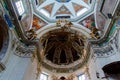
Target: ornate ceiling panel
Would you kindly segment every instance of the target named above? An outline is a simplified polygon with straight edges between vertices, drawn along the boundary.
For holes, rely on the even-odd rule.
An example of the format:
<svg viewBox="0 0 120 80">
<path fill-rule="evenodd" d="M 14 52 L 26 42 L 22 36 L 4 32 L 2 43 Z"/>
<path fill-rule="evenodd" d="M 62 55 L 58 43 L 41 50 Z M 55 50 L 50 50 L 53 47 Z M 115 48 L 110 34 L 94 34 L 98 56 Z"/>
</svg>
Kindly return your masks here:
<svg viewBox="0 0 120 80">
<path fill-rule="evenodd" d="M 89 29 L 92 29 L 92 27 L 96 27 L 95 21 L 94 14 L 89 16 L 88 17 L 78 23 Z"/>
<path fill-rule="evenodd" d="M 67 9 L 64 5 L 60 7 L 58 11 L 57 11 L 55 15 L 63 14 L 67 14 L 71 15 L 71 11 L 70 13 L 69 9 Z"/>
<path fill-rule="evenodd" d="M 75 3 L 72 3 L 74 8 L 76 12 L 76 13 L 80 10 L 84 8 L 82 5 L 79 5 Z"/>
<path fill-rule="evenodd" d="M 43 20 L 34 15 L 33 17 L 33 21 L 32 28 L 36 31 L 45 26 L 46 25 L 48 24 Z"/>
<path fill-rule="evenodd" d="M 48 0 L 42 1 L 40 0 L 40 4 L 41 5 L 37 6 L 37 11 L 41 14 L 45 16 L 43 17 L 46 17 L 50 19 L 55 19 L 56 17 L 56 16 L 60 15 L 64 15 L 71 14 L 69 15 L 71 18 L 72 19 L 76 18 L 83 15 L 85 15 L 83 14 L 90 11 L 94 8 L 91 8 L 93 4 L 95 3 L 94 2 L 93 0 L 92 3 L 89 2 L 88 0 Z M 92 4 L 91 6 L 90 4 L 91 4 Z"/>
<path fill-rule="evenodd" d="M 52 13 L 52 9 L 54 5 L 54 3 L 51 4 L 46 6 L 43 8 L 51 14 Z"/>
<path fill-rule="evenodd" d="M 89 0 L 82 0 L 88 4 L 89 2 Z"/>
</svg>

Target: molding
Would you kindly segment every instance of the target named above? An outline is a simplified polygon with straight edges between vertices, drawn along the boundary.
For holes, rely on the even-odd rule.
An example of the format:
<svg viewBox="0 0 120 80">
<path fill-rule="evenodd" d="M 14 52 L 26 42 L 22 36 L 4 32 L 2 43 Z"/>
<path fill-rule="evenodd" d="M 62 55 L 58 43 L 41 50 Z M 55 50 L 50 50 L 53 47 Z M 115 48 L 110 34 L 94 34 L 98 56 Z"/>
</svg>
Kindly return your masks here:
<svg viewBox="0 0 120 80">
<path fill-rule="evenodd" d="M 110 32 L 111 28 L 112 28 L 114 23 L 116 20 L 116 16 L 118 15 L 119 11 L 120 4 L 119 6 L 120 2 L 119 0 L 118 4 L 115 5 L 117 6 L 116 9 L 115 8 L 114 13 L 112 13 L 113 15 L 113 19 L 110 19 L 109 23 L 110 21 L 109 25 L 107 25 L 106 33 L 105 31 L 103 35 L 100 39 L 96 40 L 89 40 L 90 43 L 95 44 L 100 44 L 104 42 L 108 37 L 108 35 Z"/>
<path fill-rule="evenodd" d="M 93 49 L 93 50 L 96 55 L 96 57 L 100 58 L 105 57 L 109 57 L 116 54 L 118 51 L 118 45 L 119 47 L 118 42 L 118 36 L 119 32 L 117 29 L 113 35 L 112 37 L 111 35 L 111 40 L 103 45 L 104 46 L 92 45 L 94 46 Z"/>
<path fill-rule="evenodd" d="M 34 46 L 30 45 L 32 46 L 28 46 L 24 44 L 19 41 L 15 43 L 17 43 L 17 48 L 16 46 L 15 53 L 14 54 L 20 57 L 27 58 L 31 58 L 33 53 L 37 52 L 36 51 L 36 47 L 33 45 Z"/>
</svg>

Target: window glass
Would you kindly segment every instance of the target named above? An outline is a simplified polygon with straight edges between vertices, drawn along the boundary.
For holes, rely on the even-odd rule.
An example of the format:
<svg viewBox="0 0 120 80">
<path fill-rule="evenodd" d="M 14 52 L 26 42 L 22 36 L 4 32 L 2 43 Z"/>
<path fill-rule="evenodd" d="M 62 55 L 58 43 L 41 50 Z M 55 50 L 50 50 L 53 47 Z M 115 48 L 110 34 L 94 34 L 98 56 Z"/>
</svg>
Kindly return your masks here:
<svg viewBox="0 0 120 80">
<path fill-rule="evenodd" d="M 86 80 L 86 76 L 83 74 L 78 76 L 78 80 Z"/>
<path fill-rule="evenodd" d="M 40 80 L 48 80 L 48 75 L 42 73 L 40 76 Z"/>
<path fill-rule="evenodd" d="M 21 15 L 23 14 L 25 10 L 24 9 L 23 4 L 21 0 L 20 0 L 15 3 L 15 4 L 17 8 L 17 10 L 20 16 Z"/>
</svg>

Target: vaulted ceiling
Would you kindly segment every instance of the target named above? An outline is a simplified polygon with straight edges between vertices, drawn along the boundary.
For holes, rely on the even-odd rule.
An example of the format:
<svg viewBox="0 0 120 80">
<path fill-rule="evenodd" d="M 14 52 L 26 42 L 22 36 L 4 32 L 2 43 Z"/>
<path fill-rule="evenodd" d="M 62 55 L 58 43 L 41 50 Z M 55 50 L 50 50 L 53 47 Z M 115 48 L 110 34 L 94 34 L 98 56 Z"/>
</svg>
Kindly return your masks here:
<svg viewBox="0 0 120 80">
<path fill-rule="evenodd" d="M 44 60 L 43 61 L 43 66 L 50 70 L 56 70 L 56 72 L 67 72 L 74 71 L 82 67 L 86 63 L 89 58 L 90 54 L 87 42 L 87 39 L 94 38 L 94 39 L 98 39 L 99 36 L 97 27 L 95 21 L 95 1 L 97 0 L 38 0 L 38 2 L 33 1 L 33 8 L 34 14 L 33 19 L 33 26 L 35 30 L 38 34 L 41 33 L 43 33 L 41 37 L 39 37 L 41 41 L 41 43 L 43 47 Z M 49 29 L 51 28 L 50 32 L 46 30 L 50 30 Z M 45 33 L 44 35 L 44 31 L 46 31 Z M 93 33 L 93 36 L 89 36 L 92 35 Z M 35 22 L 36 25 L 34 25 Z"/>
<path fill-rule="evenodd" d="M 56 19 L 57 16 L 70 16 L 70 19 L 75 19 L 79 17 L 84 15 L 84 16 L 88 14 L 86 13 L 89 13 L 93 11 L 94 10 L 93 7 L 95 2 L 94 1 L 94 0 L 93 1 L 89 0 L 39 0 L 39 4 L 34 8 L 37 8 L 36 12 L 37 10 L 37 14 L 38 13 L 44 16 L 45 17 L 49 18 L 50 19 Z"/>
</svg>

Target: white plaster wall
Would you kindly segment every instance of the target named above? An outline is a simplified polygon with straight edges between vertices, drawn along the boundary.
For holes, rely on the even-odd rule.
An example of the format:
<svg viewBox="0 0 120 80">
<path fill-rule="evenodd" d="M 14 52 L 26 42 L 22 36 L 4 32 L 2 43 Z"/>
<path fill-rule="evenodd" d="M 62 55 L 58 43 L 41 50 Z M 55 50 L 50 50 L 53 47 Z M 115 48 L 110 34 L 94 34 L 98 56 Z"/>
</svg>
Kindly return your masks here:
<svg viewBox="0 0 120 80">
<path fill-rule="evenodd" d="M 89 76 L 90 74 L 89 79 L 92 80 L 100 80 L 96 77 L 96 73 L 97 69 L 96 64 L 92 58 L 89 62 L 89 68 L 88 66 L 89 70 Z"/>
<path fill-rule="evenodd" d="M 120 26 L 118 26 L 118 34 L 119 32 L 118 37 L 118 44 L 120 44 Z M 120 45 L 118 45 L 118 52 L 120 52 Z"/>
<path fill-rule="evenodd" d="M 12 49 L 13 43 L 14 38 L 15 40 L 15 36 L 13 30 L 9 30 L 9 36 L 10 34 L 9 41 L 9 45 L 5 56 L 3 60 L 2 59 L 2 63 L 6 66 L 5 70 L 0 73 L 0 80 L 23 80 L 23 76 L 28 64 L 30 61 L 30 59 L 28 58 L 21 58 L 15 55 L 14 56 L 15 48 L 16 47 L 15 45 Z"/>
<path fill-rule="evenodd" d="M 116 52 L 116 54 L 112 56 L 105 58 L 97 58 L 95 62 L 97 67 L 96 66 L 97 70 L 98 74 L 99 73 L 100 78 L 105 77 L 104 73 L 102 69 L 104 66 L 108 64 L 113 62 L 120 61 L 120 56 L 119 52 Z M 108 80 L 106 79 L 100 79 L 103 80 Z"/>
<path fill-rule="evenodd" d="M 37 72 L 36 73 L 37 67 L 37 62 L 35 58 L 32 63 L 32 61 L 30 61 L 29 65 L 28 65 L 24 75 L 23 80 L 37 80 L 36 74 Z"/>
<path fill-rule="evenodd" d="M 29 58 L 21 58 L 13 54 L 14 52 L 9 53 L 11 54 L 9 57 L 8 61 L 5 65 L 6 67 L 5 71 L 2 72 L 0 78 L 0 80 L 24 80 L 22 79 L 25 71 L 30 60 Z"/>
<path fill-rule="evenodd" d="M 103 57 L 103 58 L 96 58 L 95 63 L 96 63 L 97 72 L 99 73 L 100 78 L 105 77 L 104 73 L 102 69 L 105 65 L 112 63 L 112 62 L 120 61 L 120 46 L 118 45 L 118 50 L 114 47 L 114 53 L 117 53 L 108 57 Z M 118 32 L 119 35 L 118 35 L 118 44 L 120 43 L 120 31 Z M 101 80 L 107 80 L 107 79 L 101 79 Z M 114 46 L 114 45 L 113 46 Z"/>
<path fill-rule="evenodd" d="M 101 63 L 99 64 L 99 67 L 103 67 L 105 65 L 116 61 L 120 61 L 120 46 L 118 45 L 118 50 L 117 49 L 115 49 L 115 47 L 114 47 L 114 53 L 117 53 L 109 57 L 99 58 L 96 59 L 96 62 Z M 119 35 L 118 35 L 119 38 L 118 38 L 118 44 L 120 43 L 120 30 L 118 32 Z M 114 46 L 114 45 L 113 45 Z"/>
</svg>

